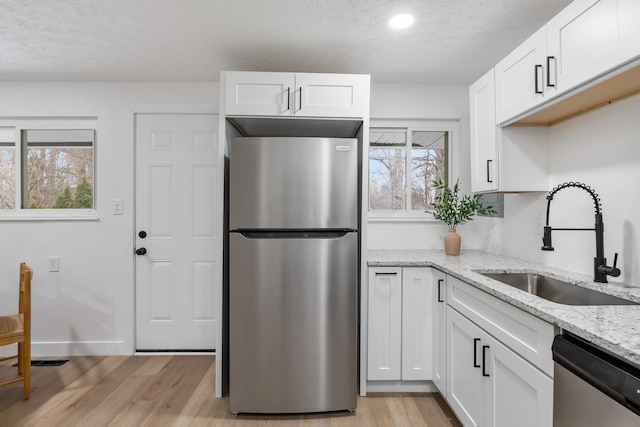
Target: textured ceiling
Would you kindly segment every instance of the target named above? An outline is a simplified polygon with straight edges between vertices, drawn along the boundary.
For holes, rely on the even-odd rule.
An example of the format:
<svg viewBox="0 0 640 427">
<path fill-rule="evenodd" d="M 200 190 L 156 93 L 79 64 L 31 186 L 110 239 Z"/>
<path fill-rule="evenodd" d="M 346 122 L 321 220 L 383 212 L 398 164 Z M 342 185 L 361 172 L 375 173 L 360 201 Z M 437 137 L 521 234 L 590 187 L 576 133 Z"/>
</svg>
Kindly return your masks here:
<svg viewBox="0 0 640 427">
<path fill-rule="evenodd" d="M 373 82 L 410 83 L 471 83 L 568 4 L 571 0 L 0 0 L 0 80 L 69 81 L 218 81 L 220 70 L 327 72 L 371 74 Z M 385 26 L 386 21 L 394 12 L 411 12 L 417 19 L 410 29 L 394 32 Z"/>
</svg>

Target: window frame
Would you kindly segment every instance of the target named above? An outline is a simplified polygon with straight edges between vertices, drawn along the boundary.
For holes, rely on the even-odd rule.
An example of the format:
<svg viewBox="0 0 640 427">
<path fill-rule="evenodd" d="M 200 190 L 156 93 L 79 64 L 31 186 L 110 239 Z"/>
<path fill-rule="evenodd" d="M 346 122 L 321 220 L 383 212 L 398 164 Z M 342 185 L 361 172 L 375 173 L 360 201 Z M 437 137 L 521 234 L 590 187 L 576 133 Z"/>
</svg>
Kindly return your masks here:
<svg viewBox="0 0 640 427">
<path fill-rule="evenodd" d="M 15 209 L 0 209 L 0 221 L 31 220 L 99 220 L 97 209 L 97 146 L 98 131 L 97 118 L 80 117 L 72 118 L 0 118 L 0 127 L 13 128 L 15 132 L 15 143 L 14 147 L 15 153 Z M 93 190 L 93 209 L 39 209 L 23 208 L 23 169 L 27 158 L 22 156 L 27 144 L 22 141 L 23 131 L 36 130 L 75 130 L 73 129 L 93 130 L 94 134 L 93 147 L 93 180 L 92 184 Z"/>
<path fill-rule="evenodd" d="M 448 132 L 447 151 L 447 179 L 450 183 L 453 175 L 455 176 L 453 157 L 454 149 L 458 144 L 459 132 L 459 125 L 458 120 L 396 119 L 371 119 L 369 126 L 370 131 L 376 129 L 405 130 L 409 136 L 413 131 L 440 132 Z M 391 222 L 395 221 L 408 222 L 436 222 L 430 211 L 412 210 L 370 210 L 367 194 L 367 217 L 369 222 Z M 412 171 L 411 164 L 412 159 L 409 145 L 411 138 L 409 137 L 405 144 L 406 159 L 405 172 L 405 194 L 411 195 L 407 189 L 411 184 L 411 175 Z M 367 176 L 362 178 L 367 181 L 367 191 L 369 191 L 370 172 L 369 167 L 369 141 L 367 141 Z"/>
</svg>

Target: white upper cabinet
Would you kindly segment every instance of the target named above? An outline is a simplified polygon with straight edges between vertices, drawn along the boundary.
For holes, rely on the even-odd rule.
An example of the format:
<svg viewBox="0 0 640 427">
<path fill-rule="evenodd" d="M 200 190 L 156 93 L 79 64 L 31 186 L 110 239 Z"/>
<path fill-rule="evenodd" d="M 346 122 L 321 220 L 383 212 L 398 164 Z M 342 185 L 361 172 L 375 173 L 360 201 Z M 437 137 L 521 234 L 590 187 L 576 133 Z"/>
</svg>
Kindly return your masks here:
<svg viewBox="0 0 640 427">
<path fill-rule="evenodd" d="M 640 55 L 640 2 L 636 0 L 575 0 L 547 24 L 547 54 L 550 59 L 552 84 L 557 85 L 558 91 L 565 91 L 614 68 Z"/>
<path fill-rule="evenodd" d="M 286 116 L 309 117 L 341 117 L 360 118 L 367 115 L 369 100 L 369 75 L 298 73 L 246 72 L 227 72 L 225 87 L 225 115 L 230 116 Z"/>
<path fill-rule="evenodd" d="M 552 87 L 547 87 L 545 67 L 546 63 L 546 27 L 543 27 L 509 54 L 495 66 L 496 92 L 496 117 L 497 123 L 501 123 L 543 102 L 550 92 L 554 92 Z"/>
<path fill-rule="evenodd" d="M 505 124 L 532 110 L 536 111 L 541 104 L 606 74 L 640 56 L 640 26 L 637 21 L 640 14 L 640 2 L 636 0 L 575 0 L 543 27 L 509 54 L 495 66 L 496 102 L 496 124 Z M 602 102 L 595 99 L 592 104 L 588 98 L 578 101 L 585 105 L 583 110 Z"/>
<path fill-rule="evenodd" d="M 495 111 L 494 70 L 491 70 L 470 86 L 470 120 L 471 188 L 472 192 L 498 192 L 548 191 L 549 158 L 548 127 L 519 127 L 501 128 L 496 126 Z"/>
<path fill-rule="evenodd" d="M 497 158 L 497 139 L 495 113 L 495 96 L 494 69 L 491 70 L 470 86 L 470 123 L 471 129 L 470 142 L 471 164 L 471 188 L 473 192 L 483 192 L 494 191 L 498 189 Z"/>
<path fill-rule="evenodd" d="M 291 92 L 295 87 L 295 74 L 291 73 L 247 72 L 227 72 L 226 80 L 225 113 L 229 115 L 253 115 L 276 116 L 293 116 L 293 107 L 291 97 Z"/>
<path fill-rule="evenodd" d="M 319 117 L 364 117 L 369 105 L 369 76 L 344 74 L 325 74 L 303 73 L 296 75 L 296 89 L 294 93 L 294 112 L 295 116 Z"/>
</svg>

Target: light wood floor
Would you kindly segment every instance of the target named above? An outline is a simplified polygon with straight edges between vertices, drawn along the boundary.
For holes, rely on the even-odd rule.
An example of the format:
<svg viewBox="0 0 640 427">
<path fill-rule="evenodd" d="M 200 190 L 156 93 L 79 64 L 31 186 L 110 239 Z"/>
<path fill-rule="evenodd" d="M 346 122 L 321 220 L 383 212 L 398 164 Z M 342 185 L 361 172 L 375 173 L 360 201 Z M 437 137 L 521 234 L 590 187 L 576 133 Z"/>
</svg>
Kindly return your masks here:
<svg viewBox="0 0 640 427">
<path fill-rule="evenodd" d="M 32 367 L 31 400 L 22 400 L 21 383 L 0 387 L 0 427 L 37 426 L 137 426 L 270 426 L 421 426 L 437 427 L 461 426 L 439 394 L 425 393 L 375 394 L 359 399 L 356 413 L 343 412 L 327 414 L 273 416 L 241 415 L 235 417 L 229 412 L 228 398 L 214 398 L 214 356 L 139 356 L 73 357 L 65 365 L 58 367 Z M 9 377 L 15 368 L 7 361 L 0 364 L 0 379 Z"/>
</svg>

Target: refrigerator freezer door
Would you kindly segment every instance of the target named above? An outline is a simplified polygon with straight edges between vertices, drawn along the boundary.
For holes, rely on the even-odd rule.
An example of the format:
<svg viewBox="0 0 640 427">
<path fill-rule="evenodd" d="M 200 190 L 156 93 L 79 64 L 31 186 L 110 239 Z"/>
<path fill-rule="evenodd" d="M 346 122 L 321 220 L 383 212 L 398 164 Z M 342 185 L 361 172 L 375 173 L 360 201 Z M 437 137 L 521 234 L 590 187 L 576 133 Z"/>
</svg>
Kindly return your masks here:
<svg viewBox="0 0 640 427">
<path fill-rule="evenodd" d="M 247 229 L 317 229 L 324 228 L 357 229 L 358 205 L 358 183 L 357 140 L 345 138 L 232 138 L 229 149 L 230 169 L 230 230 Z"/>
<path fill-rule="evenodd" d="M 230 408 L 232 412 L 275 413 L 294 413 L 331 411 L 356 408 L 357 381 L 357 233 L 348 233 L 343 238 L 267 239 L 249 239 L 238 233 L 230 233 L 230 338 L 229 353 L 230 375 Z"/>
</svg>

